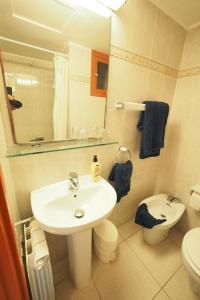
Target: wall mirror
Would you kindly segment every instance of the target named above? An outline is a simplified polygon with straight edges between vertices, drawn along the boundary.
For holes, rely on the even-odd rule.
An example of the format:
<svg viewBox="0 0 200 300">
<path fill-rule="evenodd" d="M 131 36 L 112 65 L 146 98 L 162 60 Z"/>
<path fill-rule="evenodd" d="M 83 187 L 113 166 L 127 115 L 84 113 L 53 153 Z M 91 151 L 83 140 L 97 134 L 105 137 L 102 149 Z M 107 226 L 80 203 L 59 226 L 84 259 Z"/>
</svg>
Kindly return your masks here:
<svg viewBox="0 0 200 300">
<path fill-rule="evenodd" d="M 105 136 L 105 125 L 106 95 L 108 80 L 110 33 L 111 20 L 88 10 L 69 0 L 40 0 L 2 0 L 0 6 L 0 44 L 7 94 L 7 99 L 10 119 L 13 124 L 13 133 L 17 144 L 75 139 L 101 138 Z"/>
</svg>

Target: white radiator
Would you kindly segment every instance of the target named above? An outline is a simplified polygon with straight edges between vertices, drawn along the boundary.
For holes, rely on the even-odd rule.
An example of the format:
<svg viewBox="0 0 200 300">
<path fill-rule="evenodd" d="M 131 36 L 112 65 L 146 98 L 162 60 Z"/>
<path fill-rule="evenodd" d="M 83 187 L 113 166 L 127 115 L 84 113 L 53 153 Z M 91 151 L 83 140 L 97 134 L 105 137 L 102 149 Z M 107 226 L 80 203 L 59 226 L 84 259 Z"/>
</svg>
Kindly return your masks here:
<svg viewBox="0 0 200 300">
<path fill-rule="evenodd" d="M 35 220 L 30 223 L 28 227 L 24 225 L 25 247 L 26 263 L 28 276 L 33 300 L 55 300 L 54 286 L 53 281 L 52 271 L 48 248 L 44 232 L 41 229 Z"/>
</svg>

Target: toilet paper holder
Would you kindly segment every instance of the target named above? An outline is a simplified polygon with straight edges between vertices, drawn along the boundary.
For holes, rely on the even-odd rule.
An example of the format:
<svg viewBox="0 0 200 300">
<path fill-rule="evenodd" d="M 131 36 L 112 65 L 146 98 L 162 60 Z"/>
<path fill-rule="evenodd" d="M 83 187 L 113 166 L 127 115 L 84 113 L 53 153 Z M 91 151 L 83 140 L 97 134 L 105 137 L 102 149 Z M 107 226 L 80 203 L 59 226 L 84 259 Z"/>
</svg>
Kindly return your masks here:
<svg viewBox="0 0 200 300">
<path fill-rule="evenodd" d="M 195 184 L 197 185 L 192 186 L 190 192 L 191 196 L 193 192 L 199 195 L 200 195 L 200 184 Z"/>
</svg>

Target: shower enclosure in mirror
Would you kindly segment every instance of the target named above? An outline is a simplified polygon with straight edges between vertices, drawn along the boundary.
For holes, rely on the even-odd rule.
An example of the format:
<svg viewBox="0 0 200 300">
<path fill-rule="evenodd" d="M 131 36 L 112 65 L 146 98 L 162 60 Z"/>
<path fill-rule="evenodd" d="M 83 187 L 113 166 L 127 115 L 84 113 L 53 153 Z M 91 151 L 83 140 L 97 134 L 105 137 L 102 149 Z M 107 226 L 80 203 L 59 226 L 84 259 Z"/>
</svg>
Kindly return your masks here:
<svg viewBox="0 0 200 300">
<path fill-rule="evenodd" d="M 106 96 L 108 81 L 110 30 L 110 18 L 102 17 L 79 6 L 72 1 L 66 0 L 64 5 L 60 1 L 50 0 L 44 0 L 47 19 L 38 12 L 44 9 L 44 1 L 22 0 L 23 6 L 17 0 L 13 0 L 13 7 L 8 1 L 2 0 L 10 11 L 9 18 L 5 19 L 2 15 L 2 32 L 10 33 L 0 37 L 0 46 L 2 54 L 2 59 L 6 84 L 8 107 L 14 135 L 17 143 L 25 143 L 47 141 L 56 141 L 70 139 L 77 139 L 100 138 L 105 136 L 105 122 Z M 98 59 L 95 61 L 94 53 Z"/>
</svg>

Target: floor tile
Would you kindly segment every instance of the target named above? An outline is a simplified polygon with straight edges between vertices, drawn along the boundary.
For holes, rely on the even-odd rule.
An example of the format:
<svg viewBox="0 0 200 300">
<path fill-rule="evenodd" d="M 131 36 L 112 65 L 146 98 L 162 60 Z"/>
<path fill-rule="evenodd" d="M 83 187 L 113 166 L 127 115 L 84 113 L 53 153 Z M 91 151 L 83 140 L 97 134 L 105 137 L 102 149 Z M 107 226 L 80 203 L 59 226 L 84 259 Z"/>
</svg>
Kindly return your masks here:
<svg viewBox="0 0 200 300">
<path fill-rule="evenodd" d="M 123 239 L 119 233 L 118 235 L 118 246 L 122 241 L 123 243 Z"/>
<path fill-rule="evenodd" d="M 101 299 L 106 300 L 148 300 L 152 299 L 154 295 L 158 293 L 160 288 L 159 286 L 134 253 L 123 241 L 119 246 L 119 251 L 117 260 L 115 262 L 108 264 L 103 263 L 98 260 L 96 260 L 93 266 L 93 279 L 96 287 L 100 295 Z"/>
<path fill-rule="evenodd" d="M 163 291 L 162 290 L 152 299 L 155 300 L 170 300 L 170 299 L 167 294 Z"/>
<path fill-rule="evenodd" d="M 100 300 L 99 294 L 98 293 L 92 280 L 88 288 L 82 290 L 78 290 L 74 288 L 69 278 L 67 278 L 55 286 L 55 295 L 56 300 Z"/>
<path fill-rule="evenodd" d="M 170 280 L 164 287 L 165 292 L 169 295 L 170 299 L 175 300 L 199 300 L 200 298 L 192 292 L 189 281 L 188 275 L 183 266 L 181 266 L 181 267 L 174 275 Z"/>
<path fill-rule="evenodd" d="M 141 228 L 139 225 L 135 224 L 133 220 L 130 221 L 124 224 L 119 227 L 118 228 L 119 236 L 120 236 L 122 240 L 126 239 L 138 231 L 142 229 Z"/>
<path fill-rule="evenodd" d="M 155 245 L 148 245 L 143 239 L 143 234 L 141 230 L 125 241 L 137 255 L 145 266 L 150 271 L 152 275 L 162 287 L 181 265 L 181 261 L 180 248 L 174 243 L 169 239 L 167 239 L 160 243 Z"/>
<path fill-rule="evenodd" d="M 170 239 L 180 247 L 181 247 L 183 238 L 184 236 L 185 235 L 181 233 L 181 232 L 174 228 L 172 228 L 171 230 L 170 228 L 169 237 Z"/>
</svg>

